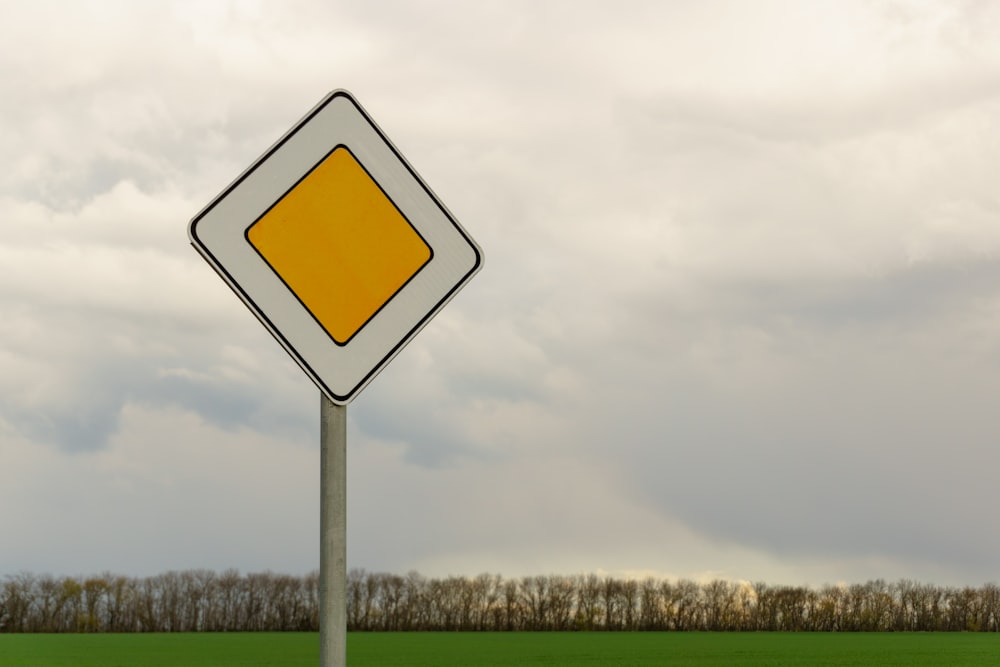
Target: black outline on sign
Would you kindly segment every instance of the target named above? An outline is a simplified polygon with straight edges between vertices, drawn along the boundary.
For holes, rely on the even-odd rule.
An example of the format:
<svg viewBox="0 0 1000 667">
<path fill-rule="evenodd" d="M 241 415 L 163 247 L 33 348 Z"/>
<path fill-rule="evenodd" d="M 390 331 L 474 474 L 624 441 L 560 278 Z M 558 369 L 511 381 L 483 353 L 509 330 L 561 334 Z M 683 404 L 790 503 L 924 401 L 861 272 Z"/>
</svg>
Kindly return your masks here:
<svg viewBox="0 0 1000 667">
<path fill-rule="evenodd" d="M 333 342 L 339 346 L 344 347 L 370 322 L 387 306 L 389 302 L 405 288 L 434 258 L 434 251 L 422 234 L 416 228 L 399 208 L 378 182 L 346 144 L 338 144 L 330 151 L 280 197 L 263 213 L 243 231 L 245 239 L 295 298 L 325 332 Z M 376 186 L 400 216 L 420 239 L 429 252 L 429 257 L 343 342 L 339 341 L 323 324 L 290 286 L 259 249 L 249 238 L 250 230 L 336 151 L 343 148 Z"/>
<path fill-rule="evenodd" d="M 384 368 L 388 361 L 426 325 L 482 265 L 482 254 L 477 246 L 434 193 L 396 148 L 367 113 L 347 91 L 337 90 L 330 94 L 286 133 L 231 184 L 211 201 L 189 224 L 189 233 L 193 246 L 209 263 L 272 335 L 289 353 L 328 397 L 332 400 L 346 404 Z M 323 382 L 321 377 L 291 344 L 204 244 L 197 234 L 197 225 L 215 206 L 229 195 L 252 173 L 337 97 L 343 97 L 354 107 L 435 204 L 473 251 L 475 258 L 473 265 L 403 337 L 345 394 L 338 394 Z"/>
</svg>

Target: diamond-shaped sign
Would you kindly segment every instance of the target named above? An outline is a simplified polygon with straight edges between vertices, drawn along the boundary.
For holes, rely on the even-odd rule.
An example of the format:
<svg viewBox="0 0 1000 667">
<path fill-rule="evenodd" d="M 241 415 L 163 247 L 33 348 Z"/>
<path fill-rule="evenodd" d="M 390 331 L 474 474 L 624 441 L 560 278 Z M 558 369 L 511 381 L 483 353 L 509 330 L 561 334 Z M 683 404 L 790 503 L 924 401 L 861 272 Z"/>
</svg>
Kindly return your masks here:
<svg viewBox="0 0 1000 667">
<path fill-rule="evenodd" d="M 345 90 L 331 93 L 189 223 L 190 241 L 333 402 L 346 405 L 452 297 L 482 266 L 482 252 L 354 99 Z"/>
</svg>

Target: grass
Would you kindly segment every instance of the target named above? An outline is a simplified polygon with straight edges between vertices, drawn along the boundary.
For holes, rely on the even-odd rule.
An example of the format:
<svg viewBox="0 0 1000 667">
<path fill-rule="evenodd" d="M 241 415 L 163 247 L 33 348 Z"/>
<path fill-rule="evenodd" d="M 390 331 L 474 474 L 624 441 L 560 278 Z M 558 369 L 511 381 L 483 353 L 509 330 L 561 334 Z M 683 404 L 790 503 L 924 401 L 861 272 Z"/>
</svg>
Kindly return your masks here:
<svg viewBox="0 0 1000 667">
<path fill-rule="evenodd" d="M 173 634 L 22 634 L 0 635 L 0 667 L 287 667 L 318 664 L 318 635 L 311 633 L 177 633 Z"/>
<path fill-rule="evenodd" d="M 810 666 L 988 667 L 1000 665 L 1000 634 L 895 633 L 845 634 L 781 633 L 409 633 L 352 633 L 348 639 L 348 664 L 352 667 L 467 667 L 532 666 L 670 667 L 739 665 L 753 667 Z M 26 635 L 0 635 L 0 665 L 7 667 L 295 667 L 318 665 L 318 635 L 291 633 L 234 633 L 228 634 Z"/>
</svg>

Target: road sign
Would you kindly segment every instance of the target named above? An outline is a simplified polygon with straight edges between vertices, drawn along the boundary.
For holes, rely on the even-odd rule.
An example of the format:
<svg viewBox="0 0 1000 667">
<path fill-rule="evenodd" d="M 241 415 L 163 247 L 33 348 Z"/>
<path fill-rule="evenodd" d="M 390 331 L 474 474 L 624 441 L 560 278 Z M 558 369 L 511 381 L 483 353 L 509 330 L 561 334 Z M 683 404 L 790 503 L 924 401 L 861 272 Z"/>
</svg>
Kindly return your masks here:
<svg viewBox="0 0 1000 667">
<path fill-rule="evenodd" d="M 351 95 L 339 89 L 325 98 L 189 223 L 190 241 L 334 404 L 347 405 L 482 266 L 482 251 Z"/>
</svg>

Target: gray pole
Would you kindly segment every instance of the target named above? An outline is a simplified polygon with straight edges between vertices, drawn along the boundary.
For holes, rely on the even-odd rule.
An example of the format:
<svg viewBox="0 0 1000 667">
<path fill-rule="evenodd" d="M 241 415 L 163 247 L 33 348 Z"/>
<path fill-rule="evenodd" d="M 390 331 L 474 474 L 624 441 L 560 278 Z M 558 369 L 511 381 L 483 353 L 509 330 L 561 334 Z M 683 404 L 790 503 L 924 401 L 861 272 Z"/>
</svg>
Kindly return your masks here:
<svg viewBox="0 0 1000 667">
<path fill-rule="evenodd" d="M 320 572 L 319 576 L 320 598 L 320 667 L 345 667 L 346 659 L 346 406 L 336 405 L 321 392 L 321 409 Z"/>
</svg>

